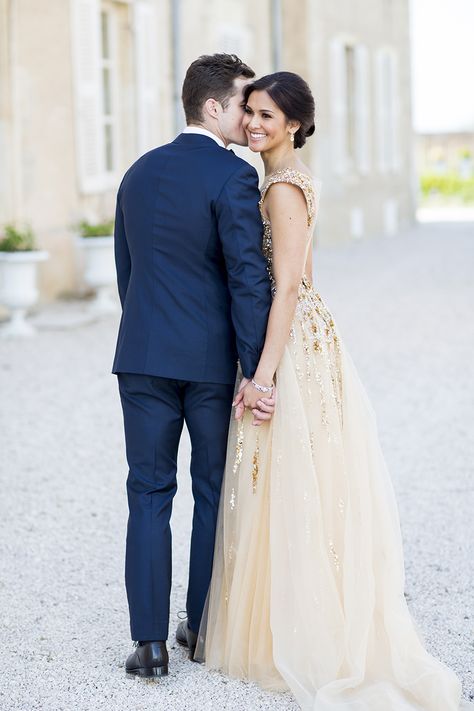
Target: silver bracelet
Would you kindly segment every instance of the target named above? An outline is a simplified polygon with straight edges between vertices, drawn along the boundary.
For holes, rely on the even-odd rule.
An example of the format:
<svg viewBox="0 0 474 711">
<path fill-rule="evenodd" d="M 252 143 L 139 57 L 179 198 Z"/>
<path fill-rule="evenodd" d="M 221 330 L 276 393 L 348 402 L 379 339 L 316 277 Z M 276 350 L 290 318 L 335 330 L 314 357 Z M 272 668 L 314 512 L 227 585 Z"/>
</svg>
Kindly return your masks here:
<svg viewBox="0 0 474 711">
<path fill-rule="evenodd" d="M 265 386 L 259 385 L 253 378 L 251 381 L 254 388 L 260 392 L 265 393 L 271 393 L 273 390 L 273 384 L 270 386 Z"/>
</svg>

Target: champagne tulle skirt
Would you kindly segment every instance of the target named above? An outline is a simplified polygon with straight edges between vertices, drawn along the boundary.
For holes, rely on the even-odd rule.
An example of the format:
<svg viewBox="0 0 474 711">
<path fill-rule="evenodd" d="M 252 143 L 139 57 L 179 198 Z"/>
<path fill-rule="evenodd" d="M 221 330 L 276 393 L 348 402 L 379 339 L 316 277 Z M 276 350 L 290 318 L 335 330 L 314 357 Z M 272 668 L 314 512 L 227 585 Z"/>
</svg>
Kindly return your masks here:
<svg viewBox="0 0 474 711">
<path fill-rule="evenodd" d="M 269 690 L 290 689 L 304 711 L 457 711 L 460 707 L 461 684 L 451 671 L 428 654 L 418 636 L 404 598 L 404 567 L 399 520 L 393 490 L 379 444 L 373 411 L 329 312 L 308 282 L 303 281 L 291 334 L 277 373 L 277 407 L 271 424 L 253 428 L 251 413 L 231 424 L 227 464 L 221 498 L 212 582 L 201 627 L 196 657 L 233 677 L 253 680 Z"/>
</svg>

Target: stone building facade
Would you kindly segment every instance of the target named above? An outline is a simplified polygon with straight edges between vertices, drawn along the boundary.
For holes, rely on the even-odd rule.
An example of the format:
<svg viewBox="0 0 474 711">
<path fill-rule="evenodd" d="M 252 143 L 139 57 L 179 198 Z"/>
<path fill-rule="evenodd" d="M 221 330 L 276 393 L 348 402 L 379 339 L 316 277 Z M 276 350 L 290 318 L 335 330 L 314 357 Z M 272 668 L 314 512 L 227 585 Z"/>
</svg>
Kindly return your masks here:
<svg viewBox="0 0 474 711">
<path fill-rule="evenodd" d="M 184 124 L 179 94 L 186 67 L 197 55 L 219 51 L 236 52 L 261 75 L 282 68 L 301 73 L 311 85 L 317 102 L 317 130 L 303 150 L 316 178 L 322 182 L 320 217 L 316 236 L 322 244 L 393 232 L 414 218 L 410 83 L 409 0 L 260 0 L 209 0 L 205 4 L 196 0 L 0 0 L 0 226 L 11 221 L 31 223 L 40 245 L 50 252 L 50 260 L 41 267 L 41 291 L 43 300 L 78 290 L 79 282 L 75 236 L 77 223 L 82 219 L 103 220 L 112 217 L 116 190 L 123 172 L 143 151 L 172 139 Z M 258 158 L 244 149 L 240 153 L 260 168 Z"/>
</svg>

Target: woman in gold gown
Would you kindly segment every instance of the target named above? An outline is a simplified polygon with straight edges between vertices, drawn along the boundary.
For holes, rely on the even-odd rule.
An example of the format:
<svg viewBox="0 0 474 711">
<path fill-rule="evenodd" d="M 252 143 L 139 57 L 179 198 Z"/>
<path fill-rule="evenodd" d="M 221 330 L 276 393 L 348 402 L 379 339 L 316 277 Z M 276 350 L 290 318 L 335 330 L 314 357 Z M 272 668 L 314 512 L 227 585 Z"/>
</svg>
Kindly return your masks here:
<svg viewBox="0 0 474 711">
<path fill-rule="evenodd" d="M 331 315 L 312 285 L 311 241 L 317 211 L 313 178 L 294 152 L 314 130 L 314 103 L 308 86 L 299 76 L 283 72 L 262 78 L 247 88 L 245 123 L 250 148 L 261 153 L 267 171 L 259 202 L 264 226 L 264 248 L 274 295 L 264 350 L 252 383 L 244 383 L 236 399 L 241 417 L 231 425 L 216 542 L 213 575 L 195 657 L 233 677 L 254 680 L 267 689 L 290 689 L 304 711 L 458 711 L 462 692 L 457 677 L 424 649 L 404 599 L 404 563 L 396 502 L 379 443 L 373 410 Z M 253 409 L 274 379 L 277 389 L 277 403 L 272 421 L 255 427 Z"/>
</svg>

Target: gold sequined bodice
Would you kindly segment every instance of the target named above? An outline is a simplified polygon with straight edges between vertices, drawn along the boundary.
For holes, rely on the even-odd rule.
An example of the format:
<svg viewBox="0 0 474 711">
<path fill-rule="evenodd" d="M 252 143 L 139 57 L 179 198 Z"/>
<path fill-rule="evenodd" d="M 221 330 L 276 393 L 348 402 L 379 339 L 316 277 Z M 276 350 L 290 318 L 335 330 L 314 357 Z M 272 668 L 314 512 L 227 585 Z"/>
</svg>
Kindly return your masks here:
<svg viewBox="0 0 474 711">
<path fill-rule="evenodd" d="M 311 236 L 316 210 L 316 202 L 313 182 L 311 177 L 293 168 L 286 168 L 275 172 L 267 177 L 262 185 L 259 206 L 264 227 L 263 242 L 263 252 L 267 260 L 269 274 L 272 285 L 272 291 L 274 291 L 275 287 L 272 265 L 272 258 L 273 254 L 272 245 L 272 230 L 270 221 L 266 217 L 263 210 L 263 205 L 266 194 L 271 185 L 278 183 L 290 183 L 300 188 L 305 196 L 307 208 L 308 240 Z"/>
<path fill-rule="evenodd" d="M 304 355 L 307 373 L 309 368 L 310 352 L 325 354 L 329 361 L 332 374 L 333 382 L 339 385 L 335 386 L 336 400 L 340 405 L 340 374 L 339 359 L 340 347 L 338 333 L 332 316 L 320 296 L 314 289 L 310 278 L 304 273 L 299 287 L 297 304 L 290 334 L 290 340 L 294 346 L 297 341 L 296 333 L 301 331 Z M 262 186 L 259 206 L 264 227 L 263 244 L 263 251 L 267 261 L 267 266 L 271 284 L 272 296 L 276 293 L 277 286 L 273 275 L 272 262 L 273 253 L 271 224 L 263 212 L 263 205 L 268 188 L 275 183 L 290 183 L 297 186 L 303 191 L 307 204 L 308 250 L 311 246 L 311 239 L 316 213 L 316 196 L 312 178 L 306 174 L 291 168 L 286 168 L 278 171 L 267 177 Z M 298 351 L 292 351 L 295 360 L 298 377 L 302 377 L 300 367 L 297 361 Z"/>
</svg>

